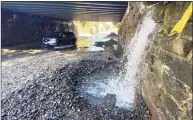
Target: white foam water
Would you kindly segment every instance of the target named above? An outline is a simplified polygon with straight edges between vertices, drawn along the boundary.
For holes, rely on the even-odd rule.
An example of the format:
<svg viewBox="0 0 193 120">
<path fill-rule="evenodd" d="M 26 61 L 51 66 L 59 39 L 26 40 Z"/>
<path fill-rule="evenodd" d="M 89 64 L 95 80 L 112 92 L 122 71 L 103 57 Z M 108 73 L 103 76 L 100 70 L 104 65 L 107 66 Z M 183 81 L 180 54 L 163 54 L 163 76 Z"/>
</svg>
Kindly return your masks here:
<svg viewBox="0 0 193 120">
<path fill-rule="evenodd" d="M 151 16 L 151 12 L 148 12 L 143 21 L 141 25 L 139 26 L 137 31 L 131 41 L 129 45 L 127 45 L 125 56 L 128 60 L 125 64 L 124 72 L 120 72 L 119 75 L 120 76 L 111 76 L 107 79 L 101 81 L 103 81 L 104 82 L 100 82 L 101 80 L 97 81 L 95 81 L 95 85 L 93 86 L 88 87 L 86 92 L 89 94 L 93 94 L 91 95 L 99 97 L 103 97 L 107 94 L 116 94 L 116 106 L 126 108 L 130 108 L 134 100 L 135 94 L 135 87 L 137 83 L 138 79 L 137 81 L 136 75 L 138 71 L 138 67 L 140 62 L 141 57 L 148 40 L 148 36 L 153 30 L 155 26 L 155 22 L 152 20 Z"/>
</svg>

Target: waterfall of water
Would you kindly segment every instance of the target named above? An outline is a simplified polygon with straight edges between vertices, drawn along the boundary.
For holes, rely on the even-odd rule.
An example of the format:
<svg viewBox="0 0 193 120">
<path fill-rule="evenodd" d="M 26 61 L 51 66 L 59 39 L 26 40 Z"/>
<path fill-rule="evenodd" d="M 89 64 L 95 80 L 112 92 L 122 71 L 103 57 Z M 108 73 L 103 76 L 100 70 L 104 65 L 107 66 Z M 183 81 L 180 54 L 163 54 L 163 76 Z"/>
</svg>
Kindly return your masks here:
<svg viewBox="0 0 193 120">
<path fill-rule="evenodd" d="M 120 72 L 119 76 L 113 76 L 104 82 L 99 83 L 98 80 L 96 84 L 96 85 L 89 88 L 88 88 L 87 92 L 90 94 L 100 97 L 100 96 L 104 96 L 109 93 L 110 94 L 116 94 L 116 100 L 117 98 L 116 105 L 117 106 L 126 108 L 130 107 L 133 102 L 135 95 L 134 97 L 135 90 L 135 86 L 138 80 L 136 79 L 136 75 L 142 54 L 146 45 L 148 40 L 148 36 L 153 30 L 155 26 L 155 24 L 151 17 L 151 12 L 148 12 L 143 21 L 141 25 L 139 26 L 137 31 L 131 41 L 129 45 L 127 45 L 126 52 L 125 56 L 126 56 L 128 60 L 125 64 L 125 72 Z"/>
</svg>

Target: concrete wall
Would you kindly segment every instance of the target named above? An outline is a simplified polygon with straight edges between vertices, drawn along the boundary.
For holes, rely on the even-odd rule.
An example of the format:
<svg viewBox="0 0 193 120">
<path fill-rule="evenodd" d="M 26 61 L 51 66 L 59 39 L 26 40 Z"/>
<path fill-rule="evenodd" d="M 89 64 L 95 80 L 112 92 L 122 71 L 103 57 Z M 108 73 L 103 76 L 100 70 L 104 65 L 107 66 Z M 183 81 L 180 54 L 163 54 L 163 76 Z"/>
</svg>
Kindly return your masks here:
<svg viewBox="0 0 193 120">
<path fill-rule="evenodd" d="M 60 20 L 44 17 L 32 15 L 31 14 L 21 13 L 10 11 L 8 11 L 2 10 L 1 15 L 2 15 L 1 18 L 1 40 L 2 46 L 6 46 L 22 44 L 38 42 L 40 42 L 42 38 L 48 31 L 53 31 L 51 32 L 58 31 L 73 31 L 72 26 L 72 22 L 71 22 Z"/>
</svg>

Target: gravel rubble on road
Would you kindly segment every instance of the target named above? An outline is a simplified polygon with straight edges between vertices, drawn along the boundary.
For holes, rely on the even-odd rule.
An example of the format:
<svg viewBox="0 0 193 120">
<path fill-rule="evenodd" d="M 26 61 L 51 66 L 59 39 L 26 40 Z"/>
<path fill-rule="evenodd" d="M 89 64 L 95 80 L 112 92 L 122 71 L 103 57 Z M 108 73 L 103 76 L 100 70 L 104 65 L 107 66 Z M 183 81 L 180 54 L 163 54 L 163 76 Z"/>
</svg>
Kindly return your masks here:
<svg viewBox="0 0 193 120">
<path fill-rule="evenodd" d="M 67 64 L 74 62 L 78 62 L 83 59 L 88 60 L 86 59 L 95 60 L 107 60 L 113 56 L 110 53 L 106 52 L 85 53 L 78 52 L 75 50 L 71 51 L 47 51 L 49 52 L 42 51 L 42 54 L 30 55 L 32 54 L 18 54 L 8 55 L 2 54 L 2 89 L 1 87 L 2 98 L 14 91 L 23 87 L 29 84 L 39 77 L 40 76 L 44 76 L 49 78 L 52 77 L 54 71 L 63 67 Z M 8 57 L 10 59 L 7 59 L 7 55 Z M 6 60 L 3 59 L 5 58 Z"/>
<path fill-rule="evenodd" d="M 147 120 L 149 116 L 145 115 L 148 110 L 142 99 L 140 95 L 136 98 L 136 106 L 131 110 L 120 108 L 115 106 L 115 95 L 107 95 L 105 100 L 102 105 L 96 105 L 88 103 L 87 99 L 83 97 L 80 93 L 76 88 L 81 85 L 83 79 L 81 79 L 83 76 L 91 74 L 98 71 L 104 70 L 108 70 L 117 69 L 117 60 L 112 54 L 107 51 L 102 52 L 86 53 L 82 53 L 75 51 L 50 51 L 40 55 L 28 55 L 7 60 L 3 61 L 2 66 L 2 92 L 3 98 L 1 101 L 2 108 L 1 113 L 2 120 L 70 120 Z"/>
<path fill-rule="evenodd" d="M 8 96 L 2 100 L 2 111 L 1 115 L 3 120 L 23 119 L 28 120 L 101 120 L 99 119 L 107 120 L 111 120 L 109 119 L 116 120 L 144 120 L 147 118 L 145 115 L 147 108 L 141 99 L 141 98 L 137 99 L 139 102 L 135 110 L 129 110 L 121 108 L 115 106 L 113 101 L 108 104 L 110 102 L 104 102 L 105 104 L 100 106 L 89 104 L 86 99 L 79 94 L 79 91 L 76 91 L 76 87 L 81 84 L 81 79 L 78 79 L 85 75 L 91 74 L 97 71 L 106 69 L 107 70 L 112 70 L 114 67 L 113 61 L 108 62 L 104 61 L 83 60 L 79 62 L 74 62 L 66 65 L 62 68 L 55 71 L 54 75 L 50 78 L 43 76 L 41 76 L 37 79 L 31 84 L 19 90 L 14 91 Z M 113 100 L 111 95 L 107 96 L 107 100 Z"/>
</svg>

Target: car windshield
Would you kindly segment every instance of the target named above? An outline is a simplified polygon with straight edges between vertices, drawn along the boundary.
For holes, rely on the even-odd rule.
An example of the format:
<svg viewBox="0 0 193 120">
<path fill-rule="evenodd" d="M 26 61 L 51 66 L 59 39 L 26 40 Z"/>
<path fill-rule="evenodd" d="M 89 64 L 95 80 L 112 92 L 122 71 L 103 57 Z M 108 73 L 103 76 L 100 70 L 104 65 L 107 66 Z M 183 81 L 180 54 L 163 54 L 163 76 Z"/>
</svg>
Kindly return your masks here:
<svg viewBox="0 0 193 120">
<path fill-rule="evenodd" d="M 66 32 L 66 34 L 70 35 L 74 35 L 74 33 L 72 32 Z"/>
</svg>

